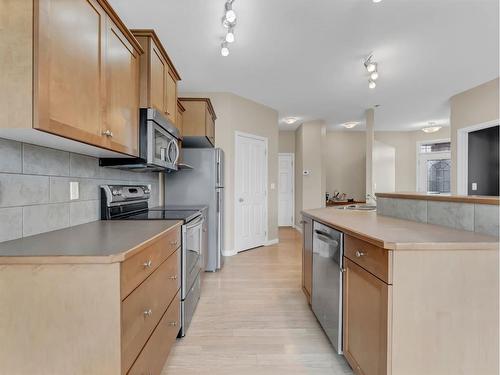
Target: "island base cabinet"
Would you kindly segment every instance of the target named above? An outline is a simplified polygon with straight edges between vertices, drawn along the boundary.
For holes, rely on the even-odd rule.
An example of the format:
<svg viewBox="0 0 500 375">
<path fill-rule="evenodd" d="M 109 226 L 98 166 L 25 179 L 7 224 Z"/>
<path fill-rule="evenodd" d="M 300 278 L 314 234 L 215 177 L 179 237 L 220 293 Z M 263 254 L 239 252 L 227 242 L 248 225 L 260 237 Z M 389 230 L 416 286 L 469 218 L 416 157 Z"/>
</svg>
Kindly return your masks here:
<svg viewBox="0 0 500 375">
<path fill-rule="evenodd" d="M 312 288 L 312 271 L 313 249 L 313 222 L 309 217 L 304 217 L 302 221 L 303 229 L 303 242 L 302 265 L 302 288 L 305 294 L 309 304 L 311 304 Z"/>
<path fill-rule="evenodd" d="M 391 317 L 392 286 L 387 284 L 353 262 L 344 257 L 345 266 L 344 273 L 344 315 L 343 319 L 344 329 L 344 355 L 356 374 L 361 375 L 390 375 L 390 343 L 388 342 Z"/>
</svg>

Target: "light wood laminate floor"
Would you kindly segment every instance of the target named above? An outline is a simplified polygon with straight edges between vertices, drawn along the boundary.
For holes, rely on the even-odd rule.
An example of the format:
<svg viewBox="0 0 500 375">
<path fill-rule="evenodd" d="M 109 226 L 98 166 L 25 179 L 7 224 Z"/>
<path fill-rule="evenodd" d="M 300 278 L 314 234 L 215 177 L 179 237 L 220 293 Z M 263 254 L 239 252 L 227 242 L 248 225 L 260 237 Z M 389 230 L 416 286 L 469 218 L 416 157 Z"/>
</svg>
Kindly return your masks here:
<svg viewBox="0 0 500 375">
<path fill-rule="evenodd" d="M 226 375 L 330 374 L 336 375 L 353 374 L 343 358 L 335 353 L 309 307 L 301 289 L 301 234 L 293 229 L 284 228 L 279 230 L 280 244 L 247 251 L 226 259 L 226 264 L 220 273 L 205 273 L 202 288 L 202 296 L 186 338 L 177 340 L 161 375 L 189 375 L 193 374 Z"/>
</svg>

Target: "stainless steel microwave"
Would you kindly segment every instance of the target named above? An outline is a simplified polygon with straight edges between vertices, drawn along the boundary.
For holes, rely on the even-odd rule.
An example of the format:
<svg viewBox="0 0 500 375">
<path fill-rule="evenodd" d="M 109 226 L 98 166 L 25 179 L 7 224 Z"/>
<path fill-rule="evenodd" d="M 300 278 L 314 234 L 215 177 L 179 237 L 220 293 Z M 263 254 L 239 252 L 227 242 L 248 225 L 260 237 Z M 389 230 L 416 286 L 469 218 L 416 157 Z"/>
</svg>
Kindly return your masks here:
<svg viewBox="0 0 500 375">
<path fill-rule="evenodd" d="M 180 155 L 180 147 L 179 149 L 180 135 L 178 129 L 169 122 L 161 113 L 154 109 L 148 108 L 142 108 L 140 112 L 139 139 L 139 157 L 135 158 L 100 158 L 100 165 L 103 166 L 140 172 L 174 170 L 178 170 L 178 163 Z"/>
</svg>

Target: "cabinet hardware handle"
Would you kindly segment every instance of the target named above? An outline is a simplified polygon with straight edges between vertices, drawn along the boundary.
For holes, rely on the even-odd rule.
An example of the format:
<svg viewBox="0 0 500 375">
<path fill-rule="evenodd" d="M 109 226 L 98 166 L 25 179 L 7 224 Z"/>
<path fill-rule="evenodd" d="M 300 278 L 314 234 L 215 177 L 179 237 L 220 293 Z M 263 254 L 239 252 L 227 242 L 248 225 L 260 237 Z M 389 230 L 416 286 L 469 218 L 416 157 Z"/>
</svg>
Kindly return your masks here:
<svg viewBox="0 0 500 375">
<path fill-rule="evenodd" d="M 170 244 L 174 246 L 177 246 L 178 245 L 178 241 L 171 241 Z"/>
<path fill-rule="evenodd" d="M 148 309 L 144 311 L 144 316 L 146 317 L 150 317 L 152 314 L 152 310 L 150 309 Z"/>
<path fill-rule="evenodd" d="M 169 322 L 169 325 L 174 327 L 177 326 L 177 322 Z"/>
<path fill-rule="evenodd" d="M 152 266 L 152 261 L 150 258 L 149 260 L 143 263 L 144 268 L 147 269 L 151 268 Z"/>
<path fill-rule="evenodd" d="M 105 130 L 107 131 L 103 131 L 102 134 L 109 137 L 113 137 L 113 132 L 109 130 Z"/>
<path fill-rule="evenodd" d="M 359 251 L 356 251 L 355 255 L 357 256 L 355 257 L 359 257 L 358 258 L 363 256 L 366 254 L 363 252 L 358 250 Z"/>
<path fill-rule="evenodd" d="M 177 280 L 178 276 L 177 278 L 177 275 L 172 276 L 168 277 L 172 280 Z"/>
</svg>

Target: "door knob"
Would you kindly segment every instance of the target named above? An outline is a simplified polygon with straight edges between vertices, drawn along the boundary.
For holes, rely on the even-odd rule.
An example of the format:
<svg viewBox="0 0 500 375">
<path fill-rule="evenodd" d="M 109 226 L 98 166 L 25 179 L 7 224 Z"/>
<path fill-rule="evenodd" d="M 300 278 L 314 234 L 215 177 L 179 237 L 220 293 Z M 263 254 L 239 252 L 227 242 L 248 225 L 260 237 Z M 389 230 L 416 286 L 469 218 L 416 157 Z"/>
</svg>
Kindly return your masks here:
<svg viewBox="0 0 500 375">
<path fill-rule="evenodd" d="M 102 134 L 109 137 L 113 137 L 113 132 L 110 130 L 105 130 L 107 131 L 103 131 Z"/>
</svg>

